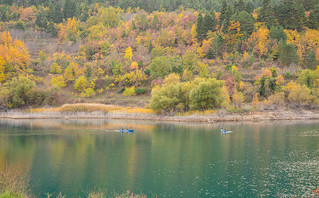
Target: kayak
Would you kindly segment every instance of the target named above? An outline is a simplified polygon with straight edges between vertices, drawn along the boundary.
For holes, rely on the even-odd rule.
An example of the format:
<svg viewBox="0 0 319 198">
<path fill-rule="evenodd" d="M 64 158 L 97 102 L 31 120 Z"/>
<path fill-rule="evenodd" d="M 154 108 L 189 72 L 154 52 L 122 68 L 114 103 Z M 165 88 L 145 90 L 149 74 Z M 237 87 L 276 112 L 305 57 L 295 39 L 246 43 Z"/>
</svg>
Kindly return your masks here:
<svg viewBox="0 0 319 198">
<path fill-rule="evenodd" d="M 125 133 L 134 133 L 134 130 L 133 129 L 129 130 L 125 129 L 121 129 L 120 132 Z"/>
</svg>

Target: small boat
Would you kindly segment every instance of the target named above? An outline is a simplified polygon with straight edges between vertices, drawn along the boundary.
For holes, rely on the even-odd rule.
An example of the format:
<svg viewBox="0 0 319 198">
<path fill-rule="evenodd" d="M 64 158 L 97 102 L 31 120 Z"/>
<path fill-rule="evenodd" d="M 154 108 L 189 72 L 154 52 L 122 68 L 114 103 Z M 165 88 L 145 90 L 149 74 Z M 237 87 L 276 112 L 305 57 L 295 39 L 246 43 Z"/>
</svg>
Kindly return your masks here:
<svg viewBox="0 0 319 198">
<path fill-rule="evenodd" d="M 225 129 L 221 128 L 221 133 L 223 134 L 232 133 L 232 131 Z"/>
<path fill-rule="evenodd" d="M 120 132 L 123 133 L 134 133 L 134 129 L 125 129 L 121 128 Z"/>
</svg>

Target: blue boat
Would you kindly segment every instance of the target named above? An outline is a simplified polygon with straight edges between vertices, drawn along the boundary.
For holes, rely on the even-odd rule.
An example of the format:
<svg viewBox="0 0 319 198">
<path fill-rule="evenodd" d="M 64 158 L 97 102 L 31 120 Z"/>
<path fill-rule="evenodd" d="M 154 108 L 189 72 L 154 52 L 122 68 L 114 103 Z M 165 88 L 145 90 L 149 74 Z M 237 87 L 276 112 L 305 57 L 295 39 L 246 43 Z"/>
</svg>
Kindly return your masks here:
<svg viewBox="0 0 319 198">
<path fill-rule="evenodd" d="M 120 132 L 123 133 L 134 133 L 134 129 L 125 129 L 121 128 Z"/>
</svg>

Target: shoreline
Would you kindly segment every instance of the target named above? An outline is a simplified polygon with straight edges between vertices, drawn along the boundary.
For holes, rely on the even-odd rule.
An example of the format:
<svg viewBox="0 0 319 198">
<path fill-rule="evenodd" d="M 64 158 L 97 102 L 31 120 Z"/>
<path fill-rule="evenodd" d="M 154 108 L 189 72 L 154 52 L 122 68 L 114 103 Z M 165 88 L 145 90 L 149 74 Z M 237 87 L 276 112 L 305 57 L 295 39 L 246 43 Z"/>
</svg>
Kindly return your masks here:
<svg viewBox="0 0 319 198">
<path fill-rule="evenodd" d="M 287 120 L 319 120 L 319 112 L 307 110 L 288 110 L 266 111 L 244 112 L 228 113 L 230 112 L 221 111 L 214 113 L 203 115 L 196 114 L 184 116 L 166 116 L 153 114 L 139 113 L 119 113 L 117 112 L 105 113 L 101 111 L 85 112 L 43 112 L 37 113 L 27 112 L 19 110 L 13 110 L 6 112 L 0 112 L 0 119 L 67 119 L 105 119 L 128 120 L 138 120 L 159 121 L 182 122 L 200 122 L 207 123 L 237 121 L 256 121 Z"/>
</svg>

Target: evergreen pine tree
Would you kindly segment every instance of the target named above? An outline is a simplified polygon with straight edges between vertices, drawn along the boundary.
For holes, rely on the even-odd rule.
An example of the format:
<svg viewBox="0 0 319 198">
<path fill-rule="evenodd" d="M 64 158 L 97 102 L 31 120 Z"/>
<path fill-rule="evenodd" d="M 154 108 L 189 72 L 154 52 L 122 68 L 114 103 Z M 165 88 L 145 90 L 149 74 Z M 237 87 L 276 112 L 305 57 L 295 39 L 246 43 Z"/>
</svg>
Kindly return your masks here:
<svg viewBox="0 0 319 198">
<path fill-rule="evenodd" d="M 249 0 L 246 4 L 245 9 L 246 12 L 251 13 L 253 12 L 254 6 L 252 2 L 250 1 Z"/>
<path fill-rule="evenodd" d="M 316 55 L 314 51 L 310 49 L 307 49 L 306 52 L 306 54 L 304 58 L 304 64 L 305 68 L 312 69 L 316 69 L 316 68 L 318 64 L 317 60 L 316 59 Z"/>
<path fill-rule="evenodd" d="M 39 27 L 42 28 L 46 29 L 47 28 L 48 20 L 43 10 L 41 9 L 37 15 L 36 16 L 35 24 Z"/>
<path fill-rule="evenodd" d="M 57 29 L 55 27 L 53 22 L 49 22 L 47 29 L 48 34 L 49 33 L 51 33 L 52 36 L 55 37 L 57 36 Z"/>
<path fill-rule="evenodd" d="M 47 13 L 47 17 L 48 21 L 52 21 L 55 22 L 57 17 L 56 16 L 55 8 L 54 7 L 51 0 L 49 2 L 49 9 Z"/>
<path fill-rule="evenodd" d="M 219 16 L 220 23 L 224 23 L 222 22 L 227 19 L 228 9 L 228 5 L 226 1 L 227 0 L 223 0 L 222 3 L 222 7 L 220 13 L 220 18 Z"/>
<path fill-rule="evenodd" d="M 209 30 L 213 32 L 216 31 L 216 22 L 214 13 L 212 14 L 211 14 L 207 12 L 204 17 L 203 20 L 202 27 L 203 25 L 203 29 L 204 39 L 207 35 L 207 33 Z"/>
<path fill-rule="evenodd" d="M 69 18 L 73 18 L 75 16 L 76 10 L 76 4 L 71 0 L 66 0 L 64 6 L 63 11 L 65 19 Z"/>
<path fill-rule="evenodd" d="M 197 25 L 196 29 L 197 35 L 197 39 L 200 41 L 202 41 L 204 36 L 203 24 L 203 20 L 202 13 L 200 13 L 197 18 L 197 22 L 196 26 Z"/>
<path fill-rule="evenodd" d="M 318 29 L 319 27 L 319 5 L 317 6 L 310 12 L 307 23 L 306 24 L 308 28 L 313 29 Z"/>
<path fill-rule="evenodd" d="M 55 12 L 56 20 L 53 22 L 57 23 L 61 23 L 63 21 L 64 15 L 62 11 L 62 8 L 60 3 L 58 2 L 55 7 Z"/>
<path fill-rule="evenodd" d="M 276 23 L 274 11 L 270 3 L 272 2 L 269 0 L 263 0 L 261 10 L 257 20 L 261 22 L 265 22 L 266 26 L 269 28 L 276 25 Z"/>
<path fill-rule="evenodd" d="M 297 64 L 299 61 L 299 57 L 297 53 L 297 51 L 295 47 L 292 43 L 287 44 L 283 41 L 281 40 L 278 45 L 279 59 L 279 60 L 283 65 L 288 66 L 294 63 L 295 64 Z"/>
<path fill-rule="evenodd" d="M 153 49 L 152 40 L 150 40 L 148 48 L 148 52 L 151 53 L 152 49 Z"/>
<path fill-rule="evenodd" d="M 297 4 L 293 1 L 295 0 L 284 0 L 280 5 L 277 12 L 279 24 L 283 26 L 286 29 L 296 29 L 299 31 L 301 31 L 303 27 L 305 19 L 305 14 L 304 10 L 302 6 L 297 6 Z"/>
<path fill-rule="evenodd" d="M 247 35 L 251 35 L 255 29 L 255 23 L 254 19 L 251 14 L 250 14 L 245 11 L 243 11 L 238 14 L 237 19 L 239 21 L 240 25 L 240 30 L 242 34 L 247 33 Z"/>
<path fill-rule="evenodd" d="M 270 38 L 275 39 L 278 41 L 283 40 L 281 41 L 286 42 L 287 38 L 287 36 L 285 32 L 284 33 L 284 28 L 282 26 L 278 27 L 276 26 L 272 26 L 270 29 Z"/>
</svg>

